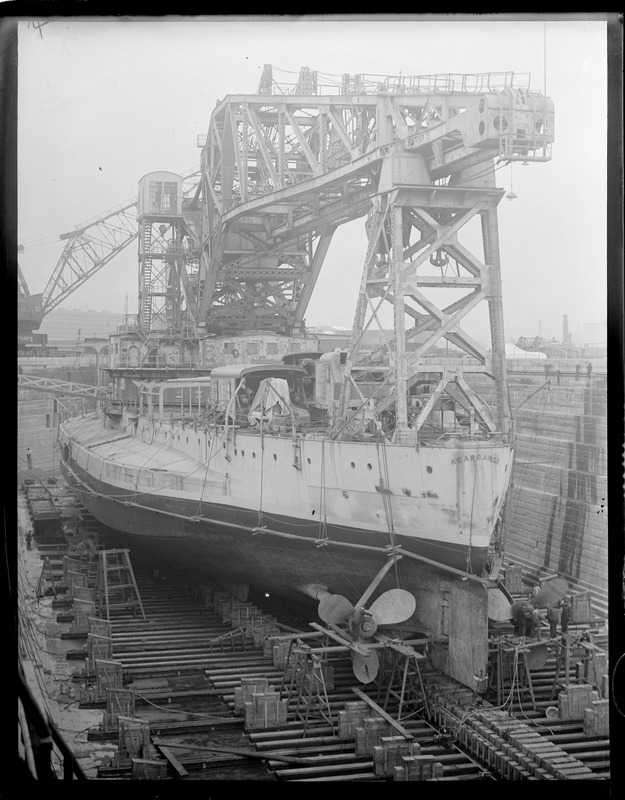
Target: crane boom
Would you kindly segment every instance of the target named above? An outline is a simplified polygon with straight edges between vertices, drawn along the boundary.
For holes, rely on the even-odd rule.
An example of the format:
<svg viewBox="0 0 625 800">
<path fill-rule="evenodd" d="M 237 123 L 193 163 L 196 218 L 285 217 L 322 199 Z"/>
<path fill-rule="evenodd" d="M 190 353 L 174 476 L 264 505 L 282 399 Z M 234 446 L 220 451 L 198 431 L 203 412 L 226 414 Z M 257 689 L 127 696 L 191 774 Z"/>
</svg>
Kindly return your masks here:
<svg viewBox="0 0 625 800">
<path fill-rule="evenodd" d="M 63 251 L 43 292 L 43 316 L 58 306 L 72 293 L 107 264 L 137 238 L 136 219 L 136 200 L 110 214 L 73 232 L 62 234 L 59 238 L 67 240 Z"/>
<path fill-rule="evenodd" d="M 99 217 L 83 224 L 73 231 L 61 234 L 59 238 L 67 241 L 42 295 L 42 318 L 59 305 L 72 293 L 109 263 L 130 244 L 137 239 L 138 232 L 137 221 L 137 197 Z M 192 170 L 182 177 L 185 182 L 185 195 L 194 192 L 197 186 L 198 170 Z"/>
<path fill-rule="evenodd" d="M 202 158 L 201 194 L 204 211 L 195 322 L 208 333 L 229 333 L 263 327 L 281 333 L 300 333 L 303 317 L 332 234 L 339 225 L 370 213 L 384 163 L 401 156 L 412 157 L 413 178 L 426 187 L 461 186 L 469 171 L 482 166 L 485 175 L 494 160 L 549 161 L 553 133 L 553 103 L 547 98 L 529 90 L 529 80 L 512 73 L 391 77 L 344 75 L 338 87 L 321 86 L 315 72 L 303 67 L 295 84 L 277 84 L 270 65 L 265 66 L 257 94 L 227 96 L 213 110 Z"/>
</svg>

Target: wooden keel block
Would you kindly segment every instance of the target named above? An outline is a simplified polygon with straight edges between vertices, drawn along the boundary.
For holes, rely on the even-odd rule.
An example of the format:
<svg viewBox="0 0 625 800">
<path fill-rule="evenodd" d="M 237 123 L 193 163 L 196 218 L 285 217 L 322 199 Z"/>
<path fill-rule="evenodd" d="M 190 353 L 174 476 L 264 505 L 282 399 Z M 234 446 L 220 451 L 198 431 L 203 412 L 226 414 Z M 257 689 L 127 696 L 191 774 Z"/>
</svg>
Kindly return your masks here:
<svg viewBox="0 0 625 800">
<path fill-rule="evenodd" d="M 131 760 L 132 766 L 132 780 L 165 780 L 168 776 L 168 765 L 166 761 L 158 761 L 147 759 L 134 758 Z"/>
<path fill-rule="evenodd" d="M 250 677 L 248 678 L 242 677 L 240 686 L 234 688 L 234 706 L 235 714 L 239 714 L 243 715 L 245 712 L 245 703 L 251 701 L 253 693 L 261 694 L 268 690 L 268 678 Z"/>
</svg>

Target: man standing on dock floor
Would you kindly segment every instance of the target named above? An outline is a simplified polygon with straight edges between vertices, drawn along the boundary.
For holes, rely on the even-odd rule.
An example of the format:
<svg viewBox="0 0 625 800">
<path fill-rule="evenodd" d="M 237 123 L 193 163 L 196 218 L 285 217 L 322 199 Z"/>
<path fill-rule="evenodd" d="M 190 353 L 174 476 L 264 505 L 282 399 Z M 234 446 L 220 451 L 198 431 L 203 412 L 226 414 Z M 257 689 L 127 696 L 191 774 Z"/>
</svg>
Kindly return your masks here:
<svg viewBox="0 0 625 800">
<path fill-rule="evenodd" d="M 31 550 L 31 547 L 32 535 L 30 531 L 26 531 L 26 542 L 27 550 Z"/>
</svg>

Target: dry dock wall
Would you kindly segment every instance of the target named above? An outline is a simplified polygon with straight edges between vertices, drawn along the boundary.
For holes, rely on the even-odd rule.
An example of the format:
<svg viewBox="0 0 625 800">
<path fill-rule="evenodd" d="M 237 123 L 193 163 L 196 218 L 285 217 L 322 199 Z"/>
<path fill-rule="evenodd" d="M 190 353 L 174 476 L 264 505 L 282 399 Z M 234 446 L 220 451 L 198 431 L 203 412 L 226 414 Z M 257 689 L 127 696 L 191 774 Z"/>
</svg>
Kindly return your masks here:
<svg viewBox="0 0 625 800">
<path fill-rule="evenodd" d="M 515 421 L 516 449 L 511 488 L 505 516 L 505 544 L 507 555 L 537 573 L 553 572 L 561 574 L 602 599 L 607 598 L 607 570 L 608 548 L 607 517 L 607 385 L 605 371 L 589 370 L 587 365 L 534 363 L 508 366 L 508 378 L 510 402 Z M 473 385 L 486 401 L 492 401 L 487 384 L 473 380 Z"/>
<path fill-rule="evenodd" d="M 28 476 L 27 451 L 30 447 L 32 466 L 32 477 L 39 479 L 59 474 L 58 455 L 55 446 L 58 428 L 60 407 L 54 395 L 50 393 L 17 387 L 17 465 L 18 481 Z M 46 377 L 59 381 L 66 381 L 92 385 L 96 384 L 96 372 L 94 367 L 86 366 L 76 366 L 76 358 L 24 358 L 17 361 L 25 374 L 41 377 Z"/>
</svg>

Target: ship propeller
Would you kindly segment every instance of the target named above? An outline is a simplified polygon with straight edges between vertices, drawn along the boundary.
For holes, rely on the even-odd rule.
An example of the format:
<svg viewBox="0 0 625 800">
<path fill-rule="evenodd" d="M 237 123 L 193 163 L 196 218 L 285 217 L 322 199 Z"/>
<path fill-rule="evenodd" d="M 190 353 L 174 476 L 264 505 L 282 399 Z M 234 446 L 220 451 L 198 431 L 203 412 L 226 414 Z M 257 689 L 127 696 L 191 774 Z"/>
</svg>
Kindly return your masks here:
<svg viewBox="0 0 625 800">
<path fill-rule="evenodd" d="M 379 668 L 379 660 L 376 650 L 366 646 L 380 627 L 393 626 L 408 620 L 415 610 L 416 604 L 414 596 L 408 591 L 396 588 L 383 592 L 367 609 L 366 604 L 383 578 L 396 560 L 390 560 L 377 575 L 358 602 L 354 605 L 343 595 L 326 593 L 321 599 L 318 608 L 318 613 L 321 620 L 334 629 L 342 625 L 347 626 L 347 632 L 341 631 L 347 640 L 352 642 L 355 646 L 352 651 L 352 665 L 355 677 L 362 683 L 370 683 L 376 678 Z"/>
<path fill-rule="evenodd" d="M 551 580 L 547 581 L 530 603 L 536 608 L 545 607 L 558 602 L 566 595 L 569 590 L 568 583 L 565 579 L 557 577 Z"/>
</svg>

